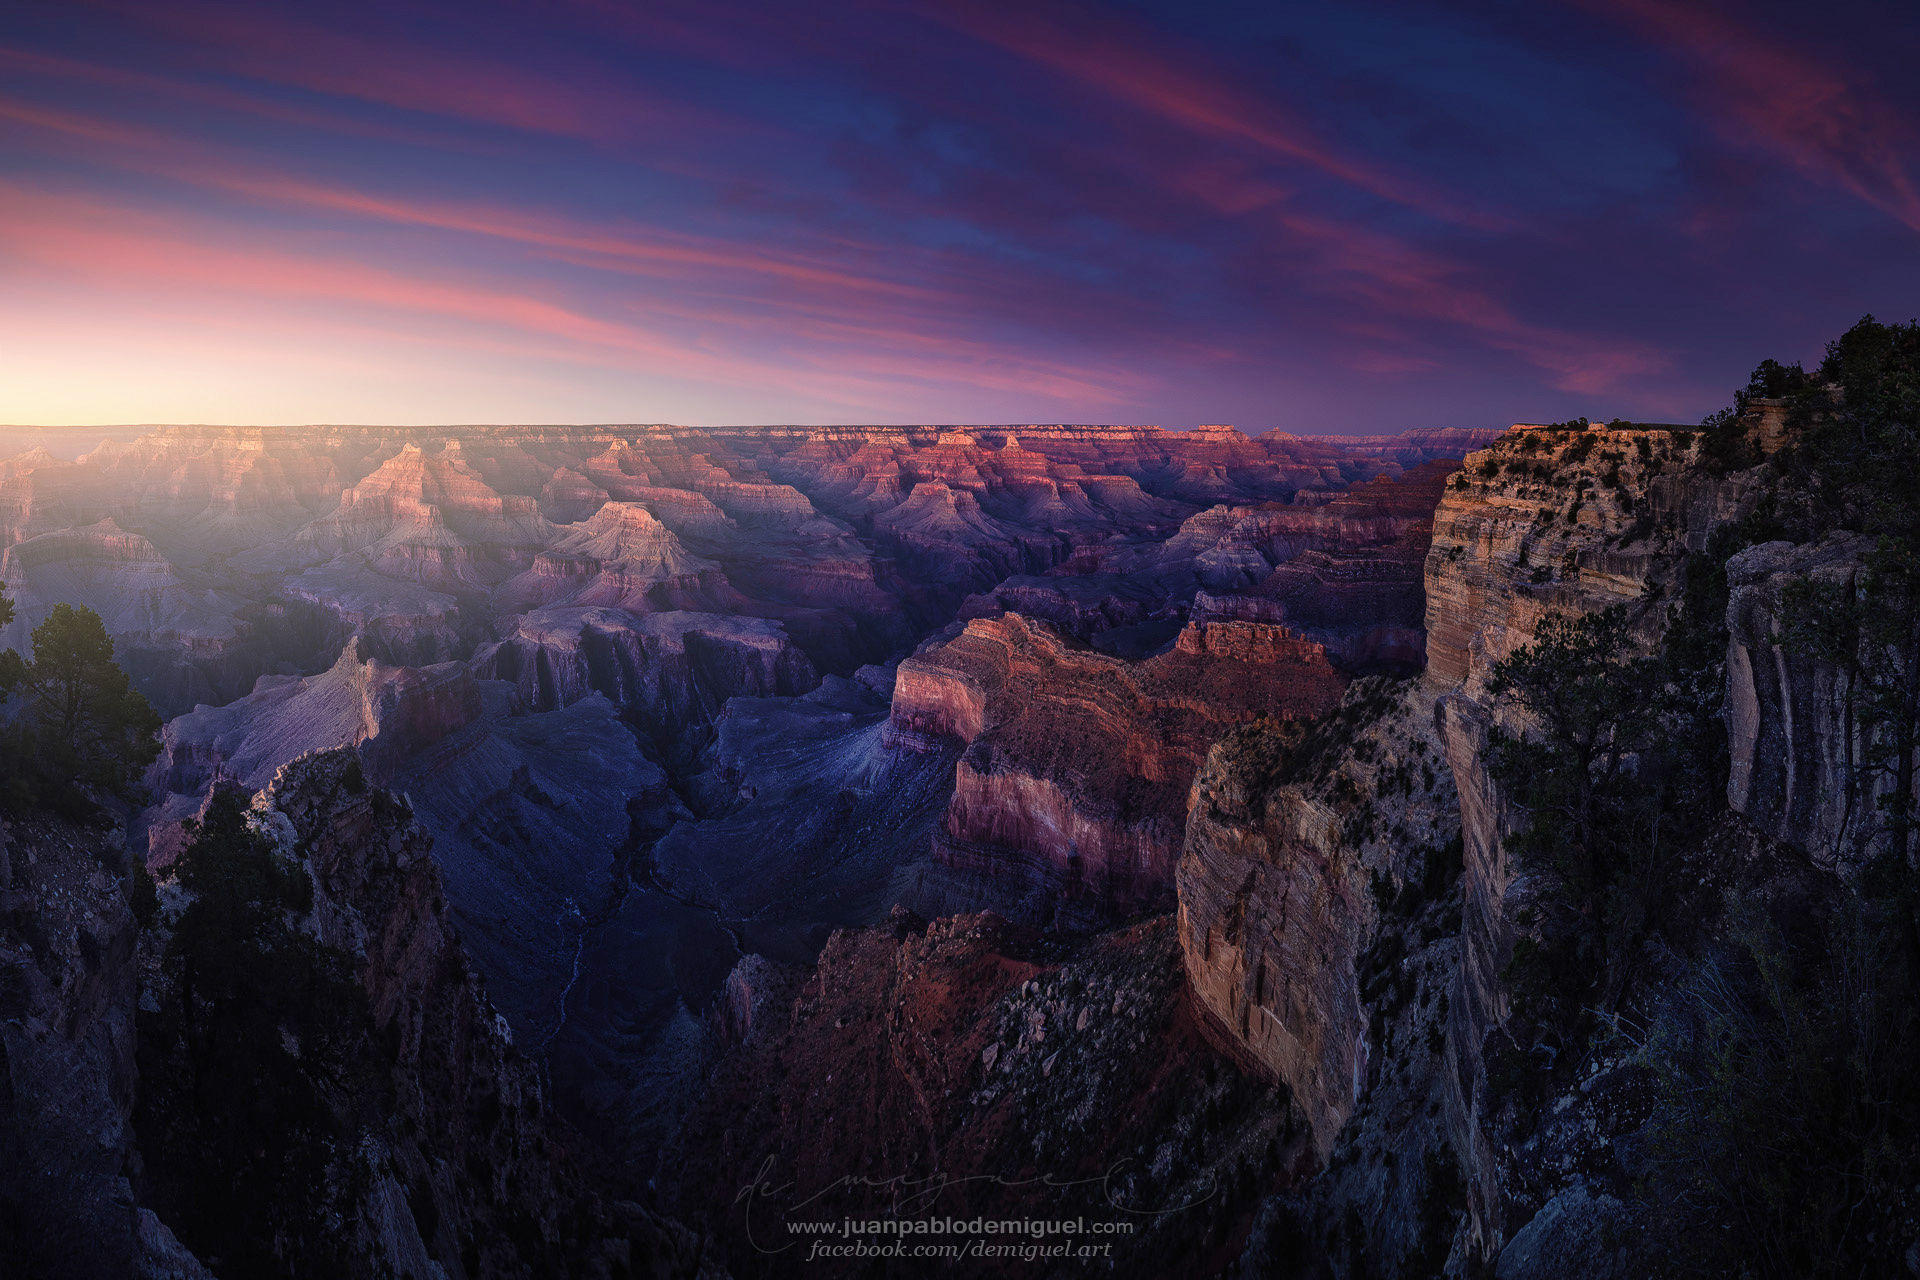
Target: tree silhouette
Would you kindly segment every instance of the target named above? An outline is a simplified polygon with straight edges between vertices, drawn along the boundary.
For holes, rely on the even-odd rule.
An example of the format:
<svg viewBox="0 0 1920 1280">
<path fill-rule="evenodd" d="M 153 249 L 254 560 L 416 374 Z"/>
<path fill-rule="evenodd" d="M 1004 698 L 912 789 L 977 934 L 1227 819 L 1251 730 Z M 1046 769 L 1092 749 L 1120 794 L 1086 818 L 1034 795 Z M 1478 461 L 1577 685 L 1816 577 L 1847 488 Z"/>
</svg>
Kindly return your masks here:
<svg viewBox="0 0 1920 1280">
<path fill-rule="evenodd" d="M 134 799 L 140 773 L 157 755 L 160 718 L 114 660 L 114 645 L 99 616 L 89 608 L 60 603 L 32 633 L 32 661 L 11 650 L 0 653 L 0 694 L 21 696 L 23 703 L 6 732 L 0 757 L 1 798 L 13 809 L 43 805 L 77 816 L 97 813 L 99 798 Z M 0 626 L 11 620 L 15 609 L 0 583 Z"/>
</svg>

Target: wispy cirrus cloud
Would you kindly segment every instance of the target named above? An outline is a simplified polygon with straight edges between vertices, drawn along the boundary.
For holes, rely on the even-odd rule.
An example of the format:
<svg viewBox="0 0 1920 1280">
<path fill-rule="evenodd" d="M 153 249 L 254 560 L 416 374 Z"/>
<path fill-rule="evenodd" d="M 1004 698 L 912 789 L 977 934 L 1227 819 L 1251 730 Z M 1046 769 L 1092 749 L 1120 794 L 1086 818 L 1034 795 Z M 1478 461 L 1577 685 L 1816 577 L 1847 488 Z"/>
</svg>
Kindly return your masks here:
<svg viewBox="0 0 1920 1280">
<path fill-rule="evenodd" d="M 0 249 L 14 261 L 88 278 L 119 291 L 158 291 L 176 299 L 183 290 L 211 301 L 243 295 L 291 308 L 317 305 L 380 318 L 411 316 L 444 326 L 439 335 L 456 344 L 472 337 L 491 350 L 512 334 L 546 344 L 546 351 L 579 361 L 643 369 L 656 375 L 720 385 L 752 385 L 845 404 L 873 404 L 911 384 L 925 388 L 967 386 L 1073 403 L 1115 404 L 1138 390 L 1139 376 L 1123 370 L 1090 368 L 903 332 L 889 342 L 884 331 L 870 331 L 835 354 L 832 331 L 791 323 L 771 332 L 766 351 L 752 355 L 726 338 L 738 318 L 731 310 L 675 304 L 659 308 L 677 330 L 612 313 L 599 313 L 504 282 L 488 283 L 373 263 L 363 256 L 297 252 L 271 245 L 236 243 L 227 229 L 85 198 L 51 195 L 0 182 Z"/>
<path fill-rule="evenodd" d="M 1748 22 L 1735 22 L 1689 0 L 1584 0 L 1595 11 L 1626 22 L 1705 77 L 1697 101 L 1725 134 L 1778 156 L 1810 178 L 1836 187 L 1920 232 L 1920 126 L 1858 81 L 1857 73 L 1823 64 L 1817 53 L 1802 44 L 1788 45 L 1765 38 Z M 1914 13 L 1904 15 L 1911 31 Z"/>
<path fill-rule="evenodd" d="M 1422 344 L 1421 331 L 1455 332 L 1543 371 L 1556 389 L 1583 394 L 1599 394 L 1619 390 L 1628 380 L 1662 372 L 1672 364 L 1672 355 L 1646 342 L 1587 332 L 1568 325 L 1528 320 L 1476 280 L 1467 268 L 1445 256 L 1411 244 L 1398 237 L 1327 218 L 1282 211 L 1273 215 L 1276 227 L 1313 251 L 1312 272 L 1323 279 L 1325 287 L 1354 301 L 1378 340 L 1398 344 L 1398 353 L 1367 347 L 1358 352 L 1360 367 L 1373 371 L 1402 360 Z"/>
<path fill-rule="evenodd" d="M 448 147 L 451 141 L 448 135 L 349 112 L 321 109 L 284 102 L 268 94 L 204 82 L 177 75 L 161 75 L 137 69 L 28 50 L 0 47 L 0 68 L 12 74 L 10 87 L 23 93 L 26 78 L 67 86 L 130 94 L 174 108 L 181 106 L 211 108 L 232 118 L 417 146 Z"/>
<path fill-rule="evenodd" d="M 532 66 L 526 61 L 424 41 L 403 30 L 329 24 L 261 6 L 227 6 L 198 3 L 155 5 L 96 0 L 96 4 L 180 43 L 202 65 L 260 82 L 461 123 L 600 144 L 623 144 L 661 131 L 693 129 L 710 136 L 747 127 L 740 118 L 706 111 L 674 96 L 653 93 L 579 55 Z"/>
<path fill-rule="evenodd" d="M 369 221 L 490 238 L 549 253 L 573 263 L 606 269 L 684 278 L 712 273 L 761 278 L 834 291 L 939 300 L 946 296 L 927 286 L 852 269 L 816 255 L 789 254 L 668 229 L 597 223 L 494 204 L 453 202 L 379 193 L 240 162 L 224 152 L 157 129 L 34 104 L 0 95 L 0 120 L 115 149 L 114 161 L 124 167 L 265 203 L 314 212 L 347 215 Z M 878 246 L 863 246 L 868 255 L 879 255 Z"/>
<path fill-rule="evenodd" d="M 1448 222 L 1489 229 L 1510 225 L 1508 220 L 1471 206 L 1421 180 L 1333 142 L 1270 98 L 1237 88 L 1222 69 L 1183 61 L 1148 33 L 1118 18 L 1040 5 L 986 6 L 971 0 L 937 0 L 922 12 L 954 29 L 1070 77 L 1083 88 L 1169 122 L 1209 140 L 1239 145 L 1280 161 L 1314 170 L 1356 189 Z M 1224 195 L 1229 202 L 1248 193 Z"/>
<path fill-rule="evenodd" d="M 69 317 L 64 338 L 42 325 L 35 351 L 163 371 L 203 332 L 210 349 L 242 331 L 250 347 L 370 352 L 388 373 L 359 379 L 366 405 L 402 386 L 420 414 L 498 413 L 477 381 L 545 386 L 583 413 L 628 413 L 624 388 L 717 420 L 770 410 L 796 420 L 839 420 L 855 404 L 954 421 L 964 410 L 1352 427 L 1614 409 L 1693 417 L 1755 353 L 1798 353 L 1861 310 L 1892 311 L 1920 287 L 1920 257 L 1888 249 L 1920 222 L 1912 89 L 1870 73 L 1893 64 L 1870 0 L 1836 0 L 1806 45 L 1766 34 L 1787 0 L 1587 0 L 1630 38 L 1595 39 L 1602 20 L 1549 5 L 1514 23 L 1448 0 L 1371 0 L 1326 7 L 894 0 L 809 8 L 767 0 L 615 0 L 261 4 L 246 0 L 76 0 L 0 11 L 0 166 L 16 188 L 69 203 L 0 206 L 7 284 L 30 281 L 34 308 Z M 396 334 L 421 376 L 380 352 Z"/>
</svg>

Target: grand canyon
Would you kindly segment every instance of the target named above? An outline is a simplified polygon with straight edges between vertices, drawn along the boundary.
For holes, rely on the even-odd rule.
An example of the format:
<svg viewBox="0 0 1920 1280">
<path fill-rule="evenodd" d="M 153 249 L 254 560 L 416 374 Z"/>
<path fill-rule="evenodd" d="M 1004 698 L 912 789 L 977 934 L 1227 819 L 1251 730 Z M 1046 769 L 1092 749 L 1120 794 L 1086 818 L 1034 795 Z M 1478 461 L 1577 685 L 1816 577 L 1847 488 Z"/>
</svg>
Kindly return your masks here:
<svg viewBox="0 0 1920 1280">
<path fill-rule="evenodd" d="M 1332 439 L 1119 427 L 157 429 L 65 457 L 35 446 L 2 463 L 10 643 L 25 651 L 60 603 L 92 609 L 162 725 L 136 793 L 105 826 L 32 816 L 8 828 L 10 1175 L 43 1211 L 13 1228 L 28 1251 L 80 1233 L 79 1273 L 202 1276 L 257 1268 L 197 1212 L 164 1144 L 194 1132 L 190 1105 L 146 1080 L 169 1069 L 156 1010 L 178 996 L 168 936 L 204 888 L 184 871 L 223 821 L 312 882 L 294 927 L 343 957 L 370 1018 L 323 1092 L 337 1150 L 315 1176 L 353 1274 L 783 1274 L 796 1264 L 789 1220 L 863 1221 L 916 1209 L 956 1218 L 1124 1215 L 1123 1275 L 1173 1270 L 1498 1275 L 1636 1274 L 1660 1087 L 1648 1044 L 1599 1029 L 1576 1065 L 1523 1055 L 1516 949 L 1541 944 L 1548 872 L 1524 870 L 1527 792 L 1500 755 L 1544 714 L 1511 696 L 1514 664 L 1573 618 L 1617 620 L 1626 649 L 1659 655 L 1683 628 L 1706 627 L 1728 762 L 1680 895 L 1701 911 L 1714 885 L 1820 900 L 1871 859 L 1886 823 L 1846 801 L 1837 659 L 1780 638 L 1787 583 L 1859 576 L 1873 557 L 1857 533 L 1730 548 L 1728 532 L 1779 517 L 1808 428 L 1786 401 L 1743 392 L 1738 412 L 1703 429 L 1613 421 Z M 300 1217 L 264 1192 L 263 1219 L 297 1239 Z M 1722 584 L 1705 620 L 1687 614 L 1709 569 Z M 145 878 L 157 903 L 136 919 L 124 886 Z"/>
<path fill-rule="evenodd" d="M 1920 22 L 1884 0 L 1622 0 L 1522 5 L 1453 0 L 1197 5 L 1161 0 L 387 0 L 13 0 L 0 6 L 0 1280 L 1164 1280 L 1920 1280 L 1920 320 Z"/>
</svg>

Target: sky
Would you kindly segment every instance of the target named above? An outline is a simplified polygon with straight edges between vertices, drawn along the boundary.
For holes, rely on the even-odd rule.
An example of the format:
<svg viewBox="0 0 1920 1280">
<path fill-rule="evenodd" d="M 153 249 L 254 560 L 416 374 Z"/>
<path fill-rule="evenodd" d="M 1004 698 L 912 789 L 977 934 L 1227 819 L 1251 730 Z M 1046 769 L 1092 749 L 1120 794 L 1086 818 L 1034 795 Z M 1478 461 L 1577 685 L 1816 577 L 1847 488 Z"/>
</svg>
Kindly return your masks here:
<svg viewBox="0 0 1920 1280">
<path fill-rule="evenodd" d="M 1910 0 L 1526 0 L 1163 3 L 504 0 L 366 5 L 17 1 L 0 7 L 0 423 L 667 422 L 683 423 L 1116 422 L 1343 434 L 1589 416 L 1689 422 L 1720 406 L 1762 356 L 1807 360 L 1862 313 L 1904 321 L 1920 308 L 1920 5 Z"/>
</svg>

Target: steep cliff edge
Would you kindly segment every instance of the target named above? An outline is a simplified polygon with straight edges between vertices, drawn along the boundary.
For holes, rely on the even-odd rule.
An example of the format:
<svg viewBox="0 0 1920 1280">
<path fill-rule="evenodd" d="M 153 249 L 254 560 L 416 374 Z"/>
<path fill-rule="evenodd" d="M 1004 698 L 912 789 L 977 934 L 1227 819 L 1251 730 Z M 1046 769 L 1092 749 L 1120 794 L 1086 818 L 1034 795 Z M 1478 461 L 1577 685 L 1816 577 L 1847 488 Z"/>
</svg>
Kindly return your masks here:
<svg viewBox="0 0 1920 1280">
<path fill-rule="evenodd" d="M 1491 750 L 1500 734 L 1525 734 L 1533 725 L 1526 711 L 1489 690 L 1499 664 L 1536 640 L 1548 618 L 1578 618 L 1618 607 L 1631 642 L 1649 647 L 1659 638 L 1682 591 L 1688 553 L 1704 553 L 1715 532 L 1752 512 L 1768 485 L 1763 467 L 1733 469 L 1716 463 L 1704 431 L 1618 424 L 1608 426 L 1517 427 L 1487 450 L 1470 455 L 1441 500 L 1427 562 L 1428 691 L 1435 696 L 1439 730 L 1459 798 L 1464 854 L 1461 961 L 1452 1032 L 1458 1146 L 1466 1154 L 1481 1249 L 1495 1250 L 1515 1225 L 1503 1220 L 1497 1155 L 1488 1144 L 1483 1045 L 1508 1016 L 1506 969 L 1513 955 L 1519 918 L 1530 917 L 1538 883 L 1517 879 L 1507 842 L 1516 817 L 1491 769 Z"/>
<path fill-rule="evenodd" d="M 529 1275 L 663 1276 L 703 1274 L 701 1243 L 683 1229 L 617 1194 L 601 1172 L 579 1163 L 580 1140 L 553 1116 L 540 1073 L 520 1055 L 458 940 L 425 833 L 402 804 L 367 783 L 354 756 L 338 750 L 294 761 L 244 810 L 235 794 L 210 802 L 176 872 L 192 869 L 191 885 L 122 878 L 117 835 L 33 815 L 8 821 L 0 842 L 0 1257 L 25 1277 L 205 1280 L 212 1274 L 405 1275 L 430 1280 Z"/>
<path fill-rule="evenodd" d="M 1317 1151 L 1324 1158 L 1364 1089 L 1369 1071 L 1370 992 L 1362 992 L 1364 962 L 1388 908 L 1405 892 L 1410 899 L 1445 883 L 1459 811 L 1433 726 L 1431 704 L 1413 683 L 1373 679 L 1352 686 L 1339 709 L 1307 727 L 1264 724 L 1233 731 L 1214 747 L 1194 783 L 1185 846 L 1176 877 L 1183 958 L 1193 991 L 1219 1028 L 1265 1071 L 1285 1084 L 1312 1124 Z"/>
<path fill-rule="evenodd" d="M 1428 671 L 1366 715 L 1381 693 L 1356 683 L 1341 710 L 1310 726 L 1250 727 L 1225 736 L 1197 777 L 1177 880 L 1183 963 L 1206 1026 L 1253 1069 L 1284 1084 L 1311 1128 L 1317 1173 L 1272 1202 L 1249 1240 L 1244 1268 L 1372 1275 L 1638 1273 L 1663 1210 L 1645 1200 L 1644 1180 L 1662 1173 L 1655 1138 L 1703 1123 L 1660 1089 L 1673 1061 L 1632 1029 L 1674 1018 L 1701 974 L 1738 951 L 1741 907 L 1817 916 L 1841 900 L 1821 869 L 1858 870 L 1880 821 L 1848 703 L 1870 654 L 1807 628 L 1809 594 L 1851 605 L 1865 588 L 1869 547 L 1850 534 L 1745 547 L 1794 523 L 1798 436 L 1781 405 L 1755 396 L 1700 429 L 1627 425 L 1520 427 L 1465 462 L 1440 499 L 1426 565 Z M 1551 826 L 1557 802 L 1623 823 L 1611 832 Z"/>
<path fill-rule="evenodd" d="M 178 866 L 187 879 L 162 883 L 157 931 L 145 967 L 140 1061 L 144 1079 L 138 1121 L 152 1201 L 209 1259 L 235 1249 L 247 1267 L 273 1256 L 294 1275 L 338 1265 L 352 1273 L 454 1278 L 532 1274 L 691 1275 L 701 1266 L 697 1240 L 639 1206 L 604 1196 L 570 1150 L 579 1143 L 554 1117 L 539 1073 L 518 1052 L 458 940 L 426 835 L 405 805 L 369 784 L 351 752 L 335 751 L 294 760 L 243 812 L 216 796 Z M 296 1050 L 289 1058 L 253 1042 L 252 1102 L 224 1099 L 211 1111 L 201 1093 L 231 1064 L 204 1055 L 224 1044 L 222 1027 L 243 1016 Z M 221 960 L 238 939 L 204 936 L 206 925 L 236 908 L 268 911 L 254 975 L 239 995 L 223 999 Z M 206 1197 L 207 1179 L 225 1177 L 256 1141 L 274 1160 L 220 1201 Z M 291 885 L 289 932 L 275 933 L 273 897 L 248 908 L 247 884 Z M 347 985 L 330 989 L 326 972 L 342 965 Z M 247 1123 L 271 1124 L 273 1135 L 245 1136 Z M 308 1175 L 288 1181 L 288 1161 Z"/>
<path fill-rule="evenodd" d="M 116 870 L 120 856 L 109 834 L 42 817 L 9 820 L 0 831 L 0 1257 L 25 1275 L 61 1280 L 122 1276 L 153 1280 L 207 1280 L 204 1269 L 134 1192 L 141 1165 L 131 1120 L 138 1081 L 135 1054 L 139 929 Z"/>
<path fill-rule="evenodd" d="M 1549 614 L 1584 614 L 1617 604 L 1629 607 L 1644 640 L 1658 635 L 1679 565 L 1688 551 L 1704 551 L 1715 530 L 1737 520 L 1757 504 L 1766 481 L 1755 469 L 1732 471 L 1711 464 L 1707 434 L 1692 428 L 1617 424 L 1606 426 L 1517 426 L 1487 449 L 1469 455 L 1441 496 L 1425 568 L 1428 687 L 1438 693 L 1456 690 L 1485 703 L 1487 680 L 1500 661 L 1530 641 Z"/>
<path fill-rule="evenodd" d="M 1859 654 L 1841 649 L 1847 634 L 1840 629 L 1799 644 L 1785 634 L 1796 627 L 1791 596 L 1808 591 L 1835 593 L 1850 603 L 1860 598 L 1872 541 L 1842 532 L 1811 546 L 1773 541 L 1742 551 L 1726 565 L 1730 587 L 1727 719 L 1731 762 L 1727 802 L 1768 836 L 1804 850 L 1821 866 L 1851 870 L 1865 864 L 1881 826 L 1881 803 L 1895 786 L 1893 777 L 1870 775 L 1865 759 L 1867 747 L 1855 715 Z"/>
<path fill-rule="evenodd" d="M 1855 495 L 1880 458 L 1848 468 L 1853 439 L 1834 434 L 1843 396 L 1809 385 L 1794 406 L 1750 393 L 1700 428 L 1522 428 L 1468 460 L 1441 503 L 1428 562 L 1429 689 L 1460 801 L 1464 859 L 1460 964 L 1452 990 L 1447 1093 L 1470 1206 L 1460 1255 L 1513 1277 L 1551 1274 L 1577 1256 L 1596 1274 L 1635 1274 L 1647 1261 L 1625 1243 L 1656 1238 L 1690 1250 L 1683 1209 L 1647 1199 L 1644 1185 L 1698 1185 L 1661 1162 L 1661 1142 L 1715 1127 L 1673 1081 L 1688 1059 L 1673 1028 L 1733 1015 L 1734 974 L 1755 963 L 1786 964 L 1798 943 L 1755 943 L 1753 930 L 1816 931 L 1874 907 L 1861 875 L 1899 829 L 1899 757 L 1905 634 L 1869 640 L 1868 585 L 1898 577 L 1860 528 Z M 1873 728 L 1865 710 L 1877 669 L 1883 716 Z M 1873 1211 L 1897 1221 L 1899 1206 L 1882 1199 Z M 1717 1084 L 1739 1098 L 1748 1079 Z M 1768 1018 L 1764 1000 L 1740 1016 Z"/>
<path fill-rule="evenodd" d="M 1263 715 L 1281 719 L 1315 714 L 1335 704 L 1344 683 L 1320 647 L 1277 625 L 1231 621 L 1189 624 L 1169 650 L 1135 663 L 1079 646 L 1041 624 L 1011 614 L 969 622 L 959 636 L 900 664 L 890 724 L 894 742 L 908 745 L 951 741 L 963 745 L 952 800 L 935 848 L 940 861 L 980 880 L 1009 910 L 1029 898 L 1066 917 L 1090 920 L 1169 905 L 1190 782 L 1214 737 L 1233 724 Z"/>
</svg>

